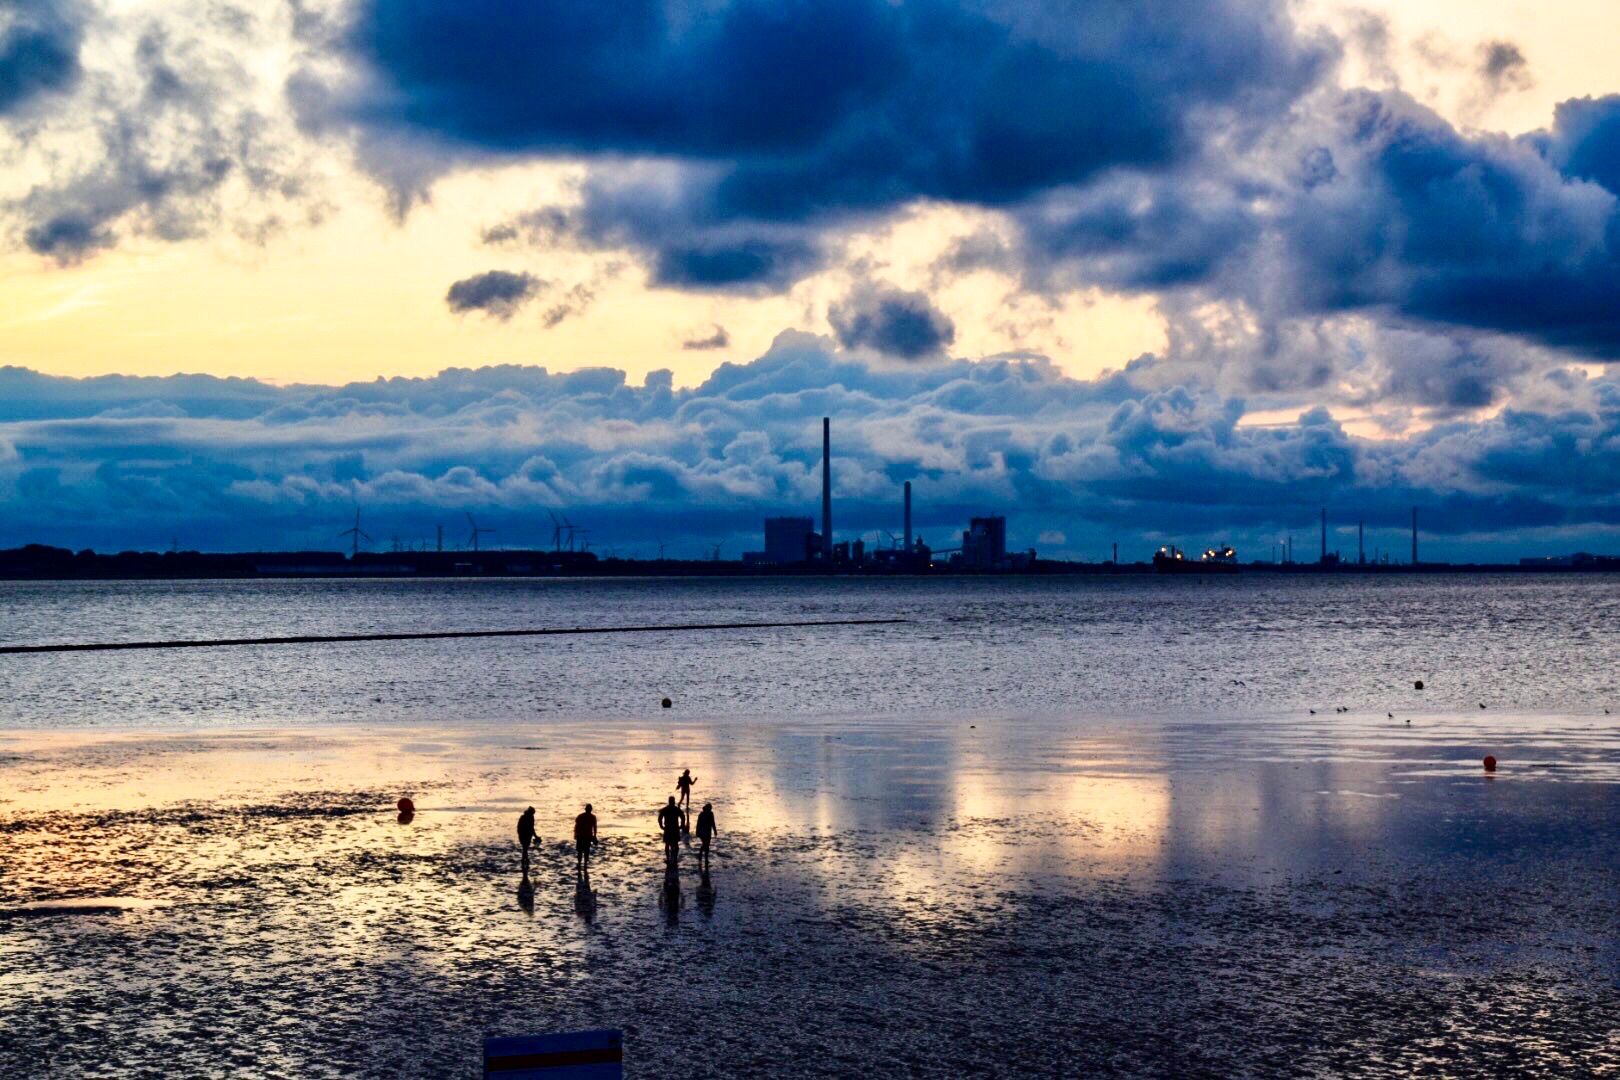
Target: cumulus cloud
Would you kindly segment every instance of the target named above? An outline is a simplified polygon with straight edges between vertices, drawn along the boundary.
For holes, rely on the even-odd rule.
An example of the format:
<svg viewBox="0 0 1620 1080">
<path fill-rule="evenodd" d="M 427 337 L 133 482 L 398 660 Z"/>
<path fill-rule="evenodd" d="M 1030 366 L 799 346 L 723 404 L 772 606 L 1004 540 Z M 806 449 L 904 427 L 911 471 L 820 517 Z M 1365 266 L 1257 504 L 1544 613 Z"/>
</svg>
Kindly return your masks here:
<svg viewBox="0 0 1620 1080">
<path fill-rule="evenodd" d="M 829 313 L 829 320 L 840 343 L 846 348 L 866 348 L 896 359 L 915 360 L 938 356 L 954 341 L 955 329 L 951 320 L 936 308 L 924 293 L 902 290 L 887 284 L 857 284 L 844 298 L 833 305 Z"/>
<path fill-rule="evenodd" d="M 272 44 L 262 39 L 251 16 L 222 6 L 202 12 L 164 11 L 136 13 L 80 2 L 37 4 L 31 1 L 8 6 L 9 24 L 0 24 L 0 121 L 10 121 L 19 149 L 8 162 L 14 178 L 29 178 L 28 187 L 0 202 L 23 246 L 62 265 L 80 262 L 132 235 L 173 243 L 228 228 L 245 241 L 260 242 L 291 222 L 320 219 L 325 210 L 312 182 L 308 149 L 297 145 L 278 99 L 257 69 Z M 79 48 L 92 28 L 99 46 L 92 51 Z"/>
<path fill-rule="evenodd" d="M 1322 409 L 1270 424 L 1248 424 L 1246 402 L 1197 385 L 1153 386 L 1149 368 L 1077 381 L 1039 357 L 872 366 L 824 338 L 789 331 L 751 363 L 724 363 L 699 386 L 676 390 L 669 372 L 654 372 L 639 387 L 611 368 L 558 373 L 535 367 L 451 369 L 426 379 L 393 378 L 338 387 L 286 386 L 194 376 L 76 380 L 0 368 L 0 446 L 11 446 L 0 492 L 0 544 L 42 539 L 76 545 L 165 544 L 178 530 L 190 545 L 224 547 L 324 545 L 358 499 L 376 530 L 430 537 L 434 522 L 470 509 L 508 544 L 544 544 L 547 507 L 565 507 L 603 542 L 630 547 L 650 535 L 751 544 L 762 516 L 813 509 L 819 496 L 820 415 L 832 416 L 839 520 L 852 535 L 895 527 L 901 479 L 915 482 L 918 529 L 929 538 L 958 531 L 971 514 L 1004 510 L 1017 545 L 1060 532 L 1075 551 L 1120 539 L 1123 554 L 1158 537 L 1263 543 L 1280 528 L 1306 528 L 1321 504 L 1381 527 L 1399 528 L 1413 503 L 1424 505 L 1425 528 L 1501 548 L 1530 528 L 1558 529 L 1601 547 L 1620 519 L 1620 386 L 1571 371 L 1539 410 L 1511 408 L 1483 420 L 1459 420 L 1399 438 L 1361 439 Z"/>
<path fill-rule="evenodd" d="M 1337 113 L 1336 176 L 1310 189 L 1296 192 L 1275 227 L 1287 247 L 1295 298 L 1315 311 L 1384 305 L 1403 315 L 1436 322 L 1500 331 L 1601 356 L 1620 356 L 1620 313 L 1611 301 L 1620 285 L 1620 200 L 1604 184 L 1562 171 L 1540 148 L 1552 144 L 1577 161 L 1604 161 L 1614 134 L 1597 125 L 1579 135 L 1560 127 L 1538 139 L 1512 140 L 1487 136 L 1466 138 L 1428 110 L 1397 94 L 1347 94 Z"/>
<path fill-rule="evenodd" d="M 481 312 L 501 320 L 508 320 L 525 304 L 536 296 L 545 283 L 529 273 L 492 270 L 453 282 L 447 291 L 445 300 L 449 309 L 458 314 Z"/>
</svg>

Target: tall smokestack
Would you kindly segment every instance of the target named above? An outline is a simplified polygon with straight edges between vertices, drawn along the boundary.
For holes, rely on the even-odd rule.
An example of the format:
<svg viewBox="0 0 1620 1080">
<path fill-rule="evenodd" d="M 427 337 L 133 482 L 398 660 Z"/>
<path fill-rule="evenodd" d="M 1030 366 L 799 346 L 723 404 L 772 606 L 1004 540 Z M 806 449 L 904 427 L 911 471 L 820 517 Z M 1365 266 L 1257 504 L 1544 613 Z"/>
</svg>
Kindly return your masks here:
<svg viewBox="0 0 1620 1080">
<path fill-rule="evenodd" d="M 912 530 L 912 485 L 909 480 L 904 482 L 903 490 L 904 494 L 904 550 L 908 555 L 913 551 Z"/>
<path fill-rule="evenodd" d="M 1418 552 L 1417 509 L 1414 505 L 1412 509 L 1412 534 L 1411 543 L 1412 549 L 1411 562 L 1414 569 L 1418 564 Z"/>
<path fill-rule="evenodd" d="M 1324 564 L 1326 563 L 1327 551 L 1326 541 L 1327 523 L 1326 508 L 1321 508 L 1321 550 L 1320 561 Z"/>
<path fill-rule="evenodd" d="M 822 516 L 823 554 L 827 562 L 831 562 L 833 555 L 831 477 L 830 468 L 830 417 L 823 417 L 823 471 Z"/>
<path fill-rule="evenodd" d="M 1366 561 L 1364 549 L 1364 521 L 1358 522 L 1358 565 L 1364 565 Z"/>
</svg>

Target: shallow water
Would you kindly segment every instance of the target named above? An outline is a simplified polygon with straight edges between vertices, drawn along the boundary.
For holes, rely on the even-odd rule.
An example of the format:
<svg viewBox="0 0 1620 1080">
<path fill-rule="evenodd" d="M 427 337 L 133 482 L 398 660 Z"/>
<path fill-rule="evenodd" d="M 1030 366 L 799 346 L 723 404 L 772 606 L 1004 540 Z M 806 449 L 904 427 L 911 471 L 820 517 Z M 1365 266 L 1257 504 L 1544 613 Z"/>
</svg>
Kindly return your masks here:
<svg viewBox="0 0 1620 1080">
<path fill-rule="evenodd" d="M 1620 843 L 1620 739 L 1588 730 L 1579 755 L 1607 783 L 1534 768 L 1550 731 L 1577 729 L 1579 718 L 1420 718 L 1341 742 L 1328 721 L 1204 722 L 1022 714 L 963 721 L 846 715 L 792 720 L 687 719 L 119 736 L 12 734 L 0 765 L 0 1074 L 48 1060 L 57 1074 L 239 1071 L 256 1075 L 475 1075 L 483 1035 L 623 1025 L 633 1075 L 917 1073 L 1324 1073 L 1567 1074 L 1620 1068 Z M 676 896 L 667 895 L 652 814 L 683 766 L 718 810 L 721 834 L 707 887 L 687 850 Z M 595 803 L 604 841 L 586 889 L 560 836 L 581 801 Z M 118 895 L 169 905 L 93 915 L 20 917 L 23 905 Z M 538 806 L 541 837 L 526 907 L 512 825 L 525 804 Z M 1473 739 L 1490 746 L 1504 764 L 1486 778 Z M 392 804 L 410 793 L 419 812 L 402 824 Z"/>
<path fill-rule="evenodd" d="M 630 1074 L 1572 1075 L 1620 1070 L 1620 728 L 1614 715 L 1620 583 L 1607 578 L 1419 577 L 1403 578 L 644 582 L 305 582 L 0 585 L 6 642 L 903 615 L 901 627 L 0 657 L 0 1075 L 476 1076 L 484 1035 L 623 1026 Z M 669 894 L 652 815 L 688 766 L 722 831 L 706 885 L 689 849 Z M 583 889 L 561 837 L 583 801 L 595 803 L 605 840 Z M 532 803 L 543 834 L 524 895 L 514 819 Z M 393 804 L 408 793 L 419 812 L 402 822 Z"/>
<path fill-rule="evenodd" d="M 1377 713 L 1478 708 L 1620 715 L 1620 575 L 1253 576 L 1216 580 L 1141 577 L 1049 579 L 504 580 L 0 583 L 0 644 L 850 617 L 904 617 L 906 625 L 577 638 L 464 640 L 0 657 L 0 728 L 224 726 L 475 718 L 639 716 L 666 694 L 691 715 L 1048 711 L 1187 714 L 1350 708 Z"/>
</svg>

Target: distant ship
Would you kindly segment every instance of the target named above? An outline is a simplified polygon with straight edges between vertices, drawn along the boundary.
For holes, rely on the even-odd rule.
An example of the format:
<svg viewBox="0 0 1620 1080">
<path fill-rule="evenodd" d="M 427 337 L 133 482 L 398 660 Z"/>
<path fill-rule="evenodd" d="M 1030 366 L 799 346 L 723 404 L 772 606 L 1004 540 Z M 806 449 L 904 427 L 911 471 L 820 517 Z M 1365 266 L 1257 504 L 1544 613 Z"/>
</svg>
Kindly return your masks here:
<svg viewBox="0 0 1620 1080">
<path fill-rule="evenodd" d="M 1153 557 L 1153 565 L 1156 573 L 1173 574 L 1234 574 L 1240 572 L 1235 551 L 1231 546 L 1224 545 L 1218 548 L 1207 549 L 1198 559 L 1188 559 L 1180 549 L 1173 546 L 1162 547 Z"/>
</svg>

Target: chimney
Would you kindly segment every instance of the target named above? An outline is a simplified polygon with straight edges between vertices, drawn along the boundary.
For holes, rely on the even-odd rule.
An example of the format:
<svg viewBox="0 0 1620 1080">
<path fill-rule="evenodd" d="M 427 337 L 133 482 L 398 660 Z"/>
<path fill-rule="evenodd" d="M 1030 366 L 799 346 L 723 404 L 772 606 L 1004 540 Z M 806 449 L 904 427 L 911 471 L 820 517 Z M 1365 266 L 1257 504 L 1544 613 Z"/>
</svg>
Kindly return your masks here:
<svg viewBox="0 0 1620 1080">
<path fill-rule="evenodd" d="M 909 554 L 913 551 L 912 534 L 912 486 L 910 480 L 904 482 L 904 552 Z"/>
<path fill-rule="evenodd" d="M 1412 537 L 1411 541 L 1412 549 L 1411 563 L 1415 569 L 1418 564 L 1418 544 L 1417 521 L 1417 509 L 1414 505 L 1412 509 Z"/>
<path fill-rule="evenodd" d="M 831 477 L 830 470 L 830 417 L 823 417 L 823 475 L 822 498 L 822 524 L 823 556 L 829 564 L 832 560 L 833 550 Z"/>
<path fill-rule="evenodd" d="M 1358 523 L 1358 565 L 1365 565 L 1366 560 L 1364 550 L 1364 521 Z"/>
<path fill-rule="evenodd" d="M 1322 564 L 1326 564 L 1327 549 L 1326 544 L 1327 519 L 1325 506 L 1321 511 L 1321 553 L 1320 560 Z"/>
</svg>

